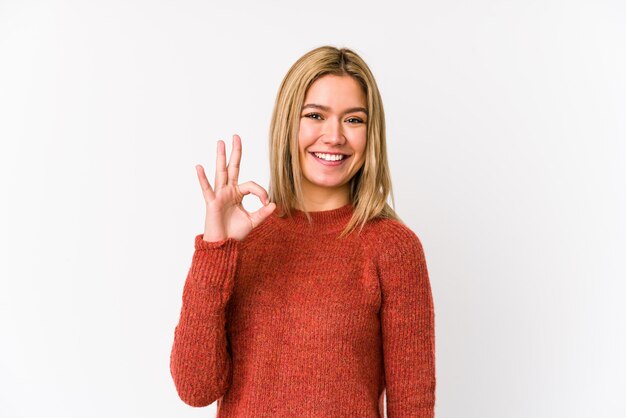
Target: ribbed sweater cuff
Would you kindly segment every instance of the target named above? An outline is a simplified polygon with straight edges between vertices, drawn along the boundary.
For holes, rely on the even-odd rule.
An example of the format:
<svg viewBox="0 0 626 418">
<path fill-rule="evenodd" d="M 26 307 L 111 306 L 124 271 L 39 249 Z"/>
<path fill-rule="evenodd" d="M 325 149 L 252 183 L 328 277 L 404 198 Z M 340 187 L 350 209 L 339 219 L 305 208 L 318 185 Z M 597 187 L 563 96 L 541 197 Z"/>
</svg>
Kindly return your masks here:
<svg viewBox="0 0 626 418">
<path fill-rule="evenodd" d="M 401 408 L 399 409 L 390 408 L 388 404 L 387 412 L 389 417 L 426 418 L 434 418 L 435 416 L 434 406 L 430 406 L 418 407 L 418 409 L 406 408 L 406 410 Z"/>
<path fill-rule="evenodd" d="M 430 406 L 418 407 L 413 406 L 411 407 L 407 407 L 397 408 L 392 405 L 387 404 L 387 416 L 390 418 L 400 417 L 413 418 L 434 418 L 435 416 L 434 406 Z"/>
<path fill-rule="evenodd" d="M 420 412 L 419 418 L 434 418 L 435 414 L 434 411 L 434 407 L 423 407 L 421 411 Z"/>
<path fill-rule="evenodd" d="M 192 260 L 190 275 L 190 280 L 197 286 L 204 289 L 209 288 L 230 289 L 235 271 L 239 247 L 238 245 L 239 241 L 233 238 L 228 238 L 224 240 L 215 242 L 208 242 L 203 240 L 203 234 L 200 234 L 195 237 L 195 241 L 194 245 L 195 249 Z"/>
</svg>

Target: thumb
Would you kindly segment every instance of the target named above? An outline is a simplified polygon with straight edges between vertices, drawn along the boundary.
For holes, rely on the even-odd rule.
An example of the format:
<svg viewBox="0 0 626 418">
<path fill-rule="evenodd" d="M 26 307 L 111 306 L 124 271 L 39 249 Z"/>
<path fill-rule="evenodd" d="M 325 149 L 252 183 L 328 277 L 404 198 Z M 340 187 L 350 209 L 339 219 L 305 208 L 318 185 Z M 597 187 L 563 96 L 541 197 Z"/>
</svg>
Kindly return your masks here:
<svg viewBox="0 0 626 418">
<path fill-rule="evenodd" d="M 257 227 L 264 220 L 273 213 L 276 208 L 276 203 L 272 202 L 262 207 L 250 215 L 251 219 L 252 219 L 253 227 Z"/>
</svg>

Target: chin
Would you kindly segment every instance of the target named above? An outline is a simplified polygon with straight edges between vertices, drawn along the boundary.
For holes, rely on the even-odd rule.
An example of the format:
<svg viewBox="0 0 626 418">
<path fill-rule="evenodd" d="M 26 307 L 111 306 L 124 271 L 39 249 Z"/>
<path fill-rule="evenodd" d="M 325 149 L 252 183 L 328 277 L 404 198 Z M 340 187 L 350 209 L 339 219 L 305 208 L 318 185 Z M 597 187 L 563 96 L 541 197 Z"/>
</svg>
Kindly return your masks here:
<svg viewBox="0 0 626 418">
<path fill-rule="evenodd" d="M 312 184 L 314 186 L 322 188 L 329 188 L 329 189 L 342 187 L 345 183 L 346 182 L 340 181 L 314 181 L 308 180 L 308 182 Z"/>
</svg>

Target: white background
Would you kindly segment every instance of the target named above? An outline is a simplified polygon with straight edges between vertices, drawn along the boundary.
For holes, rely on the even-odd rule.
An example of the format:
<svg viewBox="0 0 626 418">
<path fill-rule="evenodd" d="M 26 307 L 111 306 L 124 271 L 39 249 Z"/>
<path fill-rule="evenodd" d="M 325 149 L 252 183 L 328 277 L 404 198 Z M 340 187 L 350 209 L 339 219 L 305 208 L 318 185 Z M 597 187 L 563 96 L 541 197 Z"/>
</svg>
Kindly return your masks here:
<svg viewBox="0 0 626 418">
<path fill-rule="evenodd" d="M 441 418 L 597 418 L 626 416 L 625 308 L 626 250 L 626 2 L 604 0 L 358 2 L 56 1 L 0 1 L 0 168 L 1 172 L 0 289 L 0 417 L 211 417 L 216 405 L 201 409 L 186 406 L 177 396 L 169 371 L 169 356 L 195 234 L 203 232 L 204 204 L 193 165 L 200 163 L 213 174 L 216 140 L 225 139 L 229 154 L 231 134 L 240 133 L 243 143 L 241 182 L 251 180 L 268 187 L 268 125 L 278 85 L 291 64 L 309 49 L 326 44 L 351 47 L 367 61 L 378 81 L 387 114 L 389 155 L 398 213 L 419 236 L 425 249 L 436 308 L 437 416 Z M 249 210 L 260 207 L 252 198 L 245 199 Z"/>
</svg>

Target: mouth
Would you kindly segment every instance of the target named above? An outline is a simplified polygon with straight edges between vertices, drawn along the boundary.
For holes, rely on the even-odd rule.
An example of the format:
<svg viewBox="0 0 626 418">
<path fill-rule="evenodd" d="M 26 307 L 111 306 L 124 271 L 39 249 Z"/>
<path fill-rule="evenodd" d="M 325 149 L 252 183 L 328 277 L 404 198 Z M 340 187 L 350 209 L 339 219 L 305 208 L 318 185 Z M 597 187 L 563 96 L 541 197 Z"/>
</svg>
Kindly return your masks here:
<svg viewBox="0 0 626 418">
<path fill-rule="evenodd" d="M 341 165 L 350 158 L 350 155 L 338 153 L 329 153 L 309 152 L 309 154 L 313 156 L 315 160 L 324 165 L 329 166 L 336 166 Z"/>
</svg>

